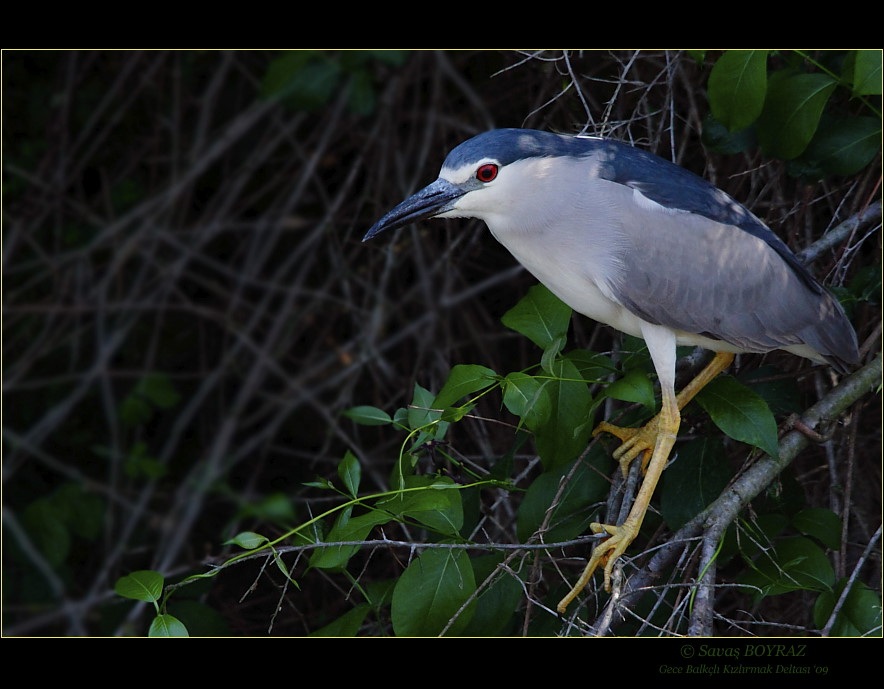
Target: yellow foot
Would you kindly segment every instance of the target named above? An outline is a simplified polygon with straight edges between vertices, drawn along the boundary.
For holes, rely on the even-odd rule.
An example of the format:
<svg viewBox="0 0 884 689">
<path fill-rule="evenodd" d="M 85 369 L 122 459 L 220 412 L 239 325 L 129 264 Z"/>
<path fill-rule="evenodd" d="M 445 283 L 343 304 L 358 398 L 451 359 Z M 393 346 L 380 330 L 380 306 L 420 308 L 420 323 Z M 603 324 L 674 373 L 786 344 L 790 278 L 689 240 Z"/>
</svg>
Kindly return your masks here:
<svg viewBox="0 0 884 689">
<path fill-rule="evenodd" d="M 642 471 L 645 473 L 658 438 L 663 432 L 660 427 L 659 415 L 652 418 L 645 426 L 638 428 L 632 428 L 616 426 L 607 422 L 600 422 L 593 431 L 593 437 L 603 432 L 614 435 L 621 440 L 621 445 L 614 451 L 613 456 L 619 463 L 624 477 L 627 475 L 630 463 L 642 453 Z"/>
<path fill-rule="evenodd" d="M 669 457 L 680 425 L 680 412 L 704 386 L 730 365 L 734 358 L 732 353 L 720 352 L 677 396 L 673 391 L 672 371 L 661 377 L 662 402 L 661 412 L 641 428 L 623 428 L 604 422 L 597 426 L 592 435 L 607 432 L 619 438 L 622 444 L 614 453 L 625 476 L 632 461 L 642 453 L 642 469 L 645 475 L 628 516 L 621 526 L 613 526 L 596 523 L 589 525 L 593 532 L 611 534 L 610 538 L 597 544 L 579 581 L 557 607 L 560 615 L 586 586 L 599 565 L 604 564 L 605 589 L 611 591 L 611 575 L 614 564 L 636 537 L 646 514 L 651 498 Z M 658 354 L 668 354 L 659 348 L 660 341 L 656 340 Z"/>
<path fill-rule="evenodd" d="M 598 534 L 606 532 L 611 536 L 595 546 L 591 557 L 577 583 L 565 597 L 558 603 L 557 610 L 562 615 L 570 603 L 579 595 L 589 582 L 594 572 L 600 564 L 604 566 L 604 583 L 606 591 L 611 592 L 611 576 L 614 564 L 626 550 L 638 534 L 639 528 L 628 519 L 623 525 L 618 526 L 595 523 L 590 524 L 591 532 Z"/>
</svg>

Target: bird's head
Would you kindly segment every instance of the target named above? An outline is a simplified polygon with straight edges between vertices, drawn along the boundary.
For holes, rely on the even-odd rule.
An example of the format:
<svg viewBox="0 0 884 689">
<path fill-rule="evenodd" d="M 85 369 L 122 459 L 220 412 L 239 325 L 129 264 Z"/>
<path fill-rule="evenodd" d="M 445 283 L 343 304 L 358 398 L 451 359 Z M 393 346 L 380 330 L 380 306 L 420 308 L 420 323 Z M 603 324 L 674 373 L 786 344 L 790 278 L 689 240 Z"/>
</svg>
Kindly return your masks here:
<svg viewBox="0 0 884 689">
<path fill-rule="evenodd" d="M 380 233 L 428 218 L 441 217 L 471 217 L 484 220 L 490 227 L 518 224 L 527 227 L 543 227 L 545 219 L 529 217 L 540 211 L 547 213 L 554 211 L 531 201 L 548 185 L 555 184 L 551 162 L 569 158 L 576 159 L 585 154 L 583 139 L 534 130 L 512 129 L 497 129 L 475 136 L 453 149 L 445 159 L 437 179 L 399 204 L 374 224 L 365 235 L 363 242 Z"/>
</svg>

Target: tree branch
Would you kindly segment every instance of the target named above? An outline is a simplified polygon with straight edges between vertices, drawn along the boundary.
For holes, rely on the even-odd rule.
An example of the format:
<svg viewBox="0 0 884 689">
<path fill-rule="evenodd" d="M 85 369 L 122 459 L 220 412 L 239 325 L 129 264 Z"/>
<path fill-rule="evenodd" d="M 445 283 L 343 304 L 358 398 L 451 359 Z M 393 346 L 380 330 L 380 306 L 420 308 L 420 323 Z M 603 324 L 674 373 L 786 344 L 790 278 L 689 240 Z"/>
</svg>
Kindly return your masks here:
<svg viewBox="0 0 884 689">
<path fill-rule="evenodd" d="M 845 242 L 849 236 L 861 227 L 877 219 L 879 223 L 882 215 L 882 203 L 878 201 L 866 207 L 863 211 L 852 216 L 828 232 L 822 237 L 802 251 L 797 253 L 797 257 L 803 264 L 807 265 L 815 261 L 826 251 Z"/>
<path fill-rule="evenodd" d="M 713 560 L 717 549 L 707 544 L 717 544 L 727 528 L 750 502 L 780 474 L 811 441 L 802 431 L 792 430 L 782 437 L 779 446 L 779 460 L 765 455 L 741 476 L 714 502 L 678 531 L 661 547 L 645 567 L 626 581 L 619 596 L 612 597 L 618 606 L 633 607 L 646 588 L 652 586 L 661 573 L 673 563 L 687 542 L 703 535 L 704 546 L 699 567 L 704 576 L 698 584 L 698 597 L 701 603 L 711 599 L 715 572 Z M 881 384 L 882 370 L 882 359 L 880 353 L 874 360 L 846 378 L 800 416 L 800 422 L 813 430 L 826 422 L 835 420 L 857 401 Z M 711 633 L 711 607 L 702 604 L 690 626 L 691 633 Z M 600 636 L 609 632 L 609 624 L 595 630 Z M 620 615 L 608 615 L 608 619 L 618 619 Z M 700 613 L 707 619 L 699 619 Z"/>
</svg>

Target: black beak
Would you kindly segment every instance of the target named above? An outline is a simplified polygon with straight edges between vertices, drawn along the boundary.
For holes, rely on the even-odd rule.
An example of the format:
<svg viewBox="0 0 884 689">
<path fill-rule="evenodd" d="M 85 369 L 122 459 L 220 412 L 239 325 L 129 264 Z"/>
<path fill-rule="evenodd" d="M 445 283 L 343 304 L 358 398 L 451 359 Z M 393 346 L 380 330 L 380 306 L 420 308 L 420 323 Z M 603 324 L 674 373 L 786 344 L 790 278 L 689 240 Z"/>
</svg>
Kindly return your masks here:
<svg viewBox="0 0 884 689">
<path fill-rule="evenodd" d="M 455 201 L 466 193 L 464 189 L 440 178 L 403 201 L 380 219 L 368 230 L 362 241 L 365 241 L 384 231 L 394 229 L 405 225 L 438 215 L 450 209 Z"/>
</svg>

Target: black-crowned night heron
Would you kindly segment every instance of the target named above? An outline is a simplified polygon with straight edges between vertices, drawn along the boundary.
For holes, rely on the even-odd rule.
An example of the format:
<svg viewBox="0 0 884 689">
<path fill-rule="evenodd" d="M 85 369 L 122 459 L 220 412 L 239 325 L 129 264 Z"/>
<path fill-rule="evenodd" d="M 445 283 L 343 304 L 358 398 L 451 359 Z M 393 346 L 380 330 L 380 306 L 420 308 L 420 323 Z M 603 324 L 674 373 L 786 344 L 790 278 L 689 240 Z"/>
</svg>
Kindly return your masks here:
<svg viewBox="0 0 884 689">
<path fill-rule="evenodd" d="M 561 613 L 588 583 L 595 569 L 603 563 L 606 588 L 610 589 L 611 568 L 637 535 L 680 426 L 680 410 L 710 381 L 730 365 L 737 353 L 782 349 L 844 372 L 858 361 L 857 338 L 838 301 L 814 279 L 779 238 L 742 205 L 700 177 L 664 159 L 616 141 L 519 129 L 500 129 L 478 135 L 454 148 L 445 159 L 437 180 L 399 204 L 366 232 L 365 241 L 381 232 L 431 217 L 471 217 L 483 220 L 497 240 L 544 285 L 577 312 L 645 340 L 658 377 L 662 396 L 661 412 L 641 429 L 623 428 L 602 422 L 595 431 L 612 433 L 623 442 L 614 454 L 623 471 L 642 453 L 645 476 L 627 519 L 620 525 L 591 524 L 592 532 L 611 536 L 597 544 L 581 578 L 558 607 Z M 710 363 L 676 396 L 675 389 L 676 345 L 701 346 L 717 353 Z"/>
</svg>

